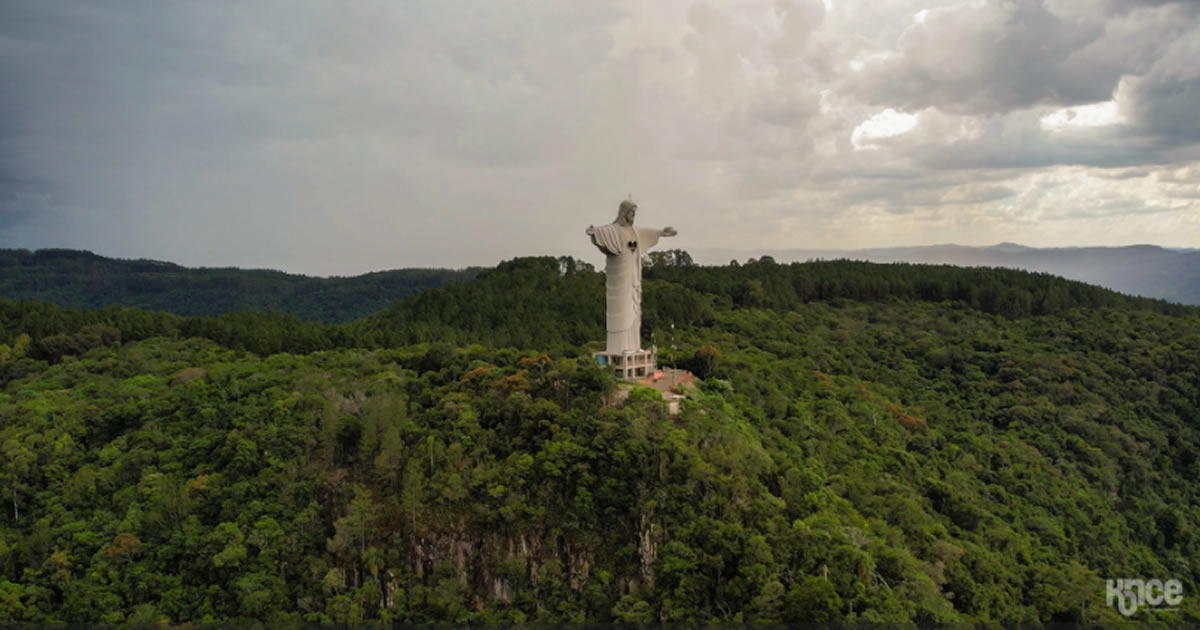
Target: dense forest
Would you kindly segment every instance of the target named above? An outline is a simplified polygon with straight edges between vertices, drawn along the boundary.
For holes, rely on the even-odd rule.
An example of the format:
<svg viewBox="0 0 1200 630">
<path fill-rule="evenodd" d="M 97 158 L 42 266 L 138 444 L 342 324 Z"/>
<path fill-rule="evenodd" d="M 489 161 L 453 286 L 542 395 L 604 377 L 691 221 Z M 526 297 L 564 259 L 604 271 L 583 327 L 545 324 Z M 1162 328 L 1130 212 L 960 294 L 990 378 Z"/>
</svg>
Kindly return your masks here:
<svg viewBox="0 0 1200 630">
<path fill-rule="evenodd" d="M 183 315 L 214 315 L 237 311 L 274 312 L 330 323 L 351 321 L 389 306 L 392 302 L 423 290 L 471 279 L 479 269 L 404 269 L 372 273 L 351 277 L 318 278 L 267 270 L 248 270 L 232 268 L 188 268 L 162 261 L 109 259 L 86 251 L 61 249 L 25 250 L 0 249 L 0 299 L 50 302 L 64 307 L 97 308 L 116 304 Z"/>
<path fill-rule="evenodd" d="M 996 267 L 1048 273 L 1134 295 L 1164 299 L 1183 304 L 1200 305 L 1200 250 L 1167 248 L 1151 245 L 1100 247 L 1035 248 L 1011 243 L 1002 243 L 993 246 L 977 247 L 948 244 L 941 245 L 844 250 L 774 250 L 768 253 L 782 261 L 821 259 L 850 259 L 881 263 L 903 262 L 926 264 L 947 264 L 965 267 Z M 711 262 L 726 261 L 733 257 L 745 258 L 745 253 L 731 250 L 701 250 L 698 255 Z"/>
<path fill-rule="evenodd" d="M 1200 310 L 1021 271 L 838 262 L 781 265 L 766 257 L 743 265 L 700 267 L 678 250 L 647 260 L 644 335 L 658 343 L 662 360 L 693 371 L 702 382 L 672 417 L 658 392 L 638 387 L 618 404 L 617 383 L 588 359 L 603 339 L 603 275 L 570 258 L 518 258 L 347 323 L 329 325 L 275 312 L 185 317 L 118 306 L 81 310 L 34 302 L 0 302 L 0 621 L 173 623 L 241 620 L 337 622 L 621 622 L 712 621 L 1110 622 L 1125 619 L 1105 600 L 1105 578 L 1180 579 L 1183 605 L 1171 610 L 1142 607 L 1133 620 L 1195 626 L 1200 615 Z"/>
</svg>

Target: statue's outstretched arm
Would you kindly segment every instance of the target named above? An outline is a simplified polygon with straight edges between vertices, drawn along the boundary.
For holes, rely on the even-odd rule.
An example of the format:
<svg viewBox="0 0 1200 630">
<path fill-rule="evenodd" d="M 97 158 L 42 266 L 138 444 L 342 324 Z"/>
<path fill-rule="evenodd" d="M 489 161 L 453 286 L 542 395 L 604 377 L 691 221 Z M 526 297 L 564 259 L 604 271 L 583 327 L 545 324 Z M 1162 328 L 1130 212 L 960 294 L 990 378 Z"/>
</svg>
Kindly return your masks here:
<svg viewBox="0 0 1200 630">
<path fill-rule="evenodd" d="M 594 234 L 594 225 L 590 225 L 585 231 L 588 236 L 593 236 Z"/>
</svg>

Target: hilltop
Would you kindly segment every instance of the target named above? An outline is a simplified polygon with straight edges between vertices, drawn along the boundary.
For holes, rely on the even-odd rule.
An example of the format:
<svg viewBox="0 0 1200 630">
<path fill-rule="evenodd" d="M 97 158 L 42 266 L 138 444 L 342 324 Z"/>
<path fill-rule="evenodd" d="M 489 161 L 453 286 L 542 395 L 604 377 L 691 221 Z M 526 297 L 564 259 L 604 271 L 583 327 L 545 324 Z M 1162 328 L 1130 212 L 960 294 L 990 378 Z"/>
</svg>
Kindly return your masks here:
<svg viewBox="0 0 1200 630">
<path fill-rule="evenodd" d="M 214 621 L 343 622 L 650 622 L 665 621 L 1110 622 L 1124 619 L 1105 602 L 1105 577 L 1181 579 L 1186 599 L 1177 611 L 1140 610 L 1134 620 L 1200 624 L 1200 536 L 1200 310 L 1029 272 L 839 261 L 782 265 L 769 258 L 725 268 L 665 263 L 646 269 L 644 330 L 703 382 L 672 418 L 657 391 L 635 389 L 620 407 L 605 404 L 614 380 L 588 358 L 603 339 L 603 275 L 573 259 L 517 258 L 472 279 L 425 291 L 351 323 L 330 325 L 280 314 L 181 316 L 122 307 L 75 311 L 43 303 L 0 301 L 0 588 L 0 621 L 176 623 Z"/>
</svg>

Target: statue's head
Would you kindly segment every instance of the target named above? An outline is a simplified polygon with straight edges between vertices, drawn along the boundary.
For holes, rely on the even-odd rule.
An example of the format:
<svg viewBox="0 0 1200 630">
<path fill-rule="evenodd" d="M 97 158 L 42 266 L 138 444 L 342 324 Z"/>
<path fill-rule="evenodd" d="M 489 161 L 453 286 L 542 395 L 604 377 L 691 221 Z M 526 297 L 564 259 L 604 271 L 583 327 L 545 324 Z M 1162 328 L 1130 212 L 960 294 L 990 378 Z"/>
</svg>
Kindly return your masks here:
<svg viewBox="0 0 1200 630">
<path fill-rule="evenodd" d="M 631 200 L 628 199 L 621 202 L 619 209 L 618 216 L 615 223 L 628 226 L 633 224 L 638 205 Z"/>
</svg>

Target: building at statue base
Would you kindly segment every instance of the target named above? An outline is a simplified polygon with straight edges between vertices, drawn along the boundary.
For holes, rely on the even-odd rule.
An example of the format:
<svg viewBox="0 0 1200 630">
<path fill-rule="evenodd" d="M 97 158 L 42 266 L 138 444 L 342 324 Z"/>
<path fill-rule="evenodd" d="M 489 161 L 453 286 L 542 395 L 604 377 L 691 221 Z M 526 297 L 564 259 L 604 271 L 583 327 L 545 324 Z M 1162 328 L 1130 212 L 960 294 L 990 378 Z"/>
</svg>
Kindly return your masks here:
<svg viewBox="0 0 1200 630">
<path fill-rule="evenodd" d="M 642 380 L 656 376 L 656 347 L 650 349 L 626 350 L 619 352 L 600 351 L 592 354 L 598 365 L 612 370 L 615 376 L 627 380 Z"/>
</svg>

